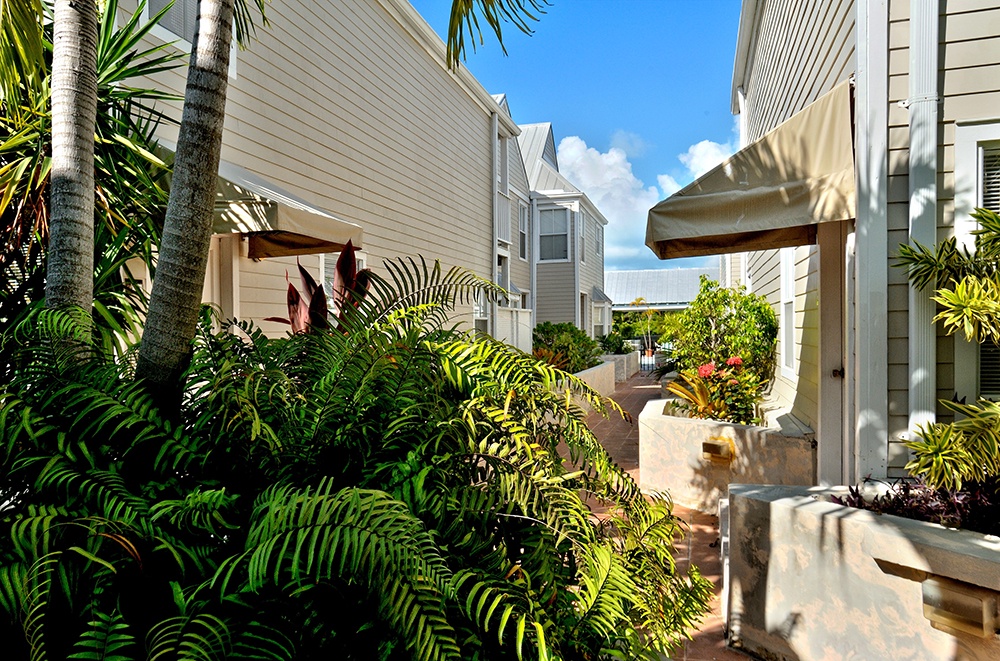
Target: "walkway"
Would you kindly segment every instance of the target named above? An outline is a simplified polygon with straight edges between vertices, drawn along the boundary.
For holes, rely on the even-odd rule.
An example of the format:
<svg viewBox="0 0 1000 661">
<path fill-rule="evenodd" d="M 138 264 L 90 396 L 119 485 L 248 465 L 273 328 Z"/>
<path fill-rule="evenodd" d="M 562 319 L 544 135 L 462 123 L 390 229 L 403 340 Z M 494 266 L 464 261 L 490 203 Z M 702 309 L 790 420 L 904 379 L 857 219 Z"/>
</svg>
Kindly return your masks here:
<svg viewBox="0 0 1000 661">
<path fill-rule="evenodd" d="M 674 513 L 688 524 L 689 533 L 685 539 L 677 544 L 679 568 L 683 571 L 689 562 L 700 568 L 702 575 L 716 584 L 715 595 L 710 604 L 711 611 L 706 617 L 697 633 L 673 657 L 674 661 L 747 661 L 750 657 L 725 647 L 719 595 L 722 587 L 721 566 L 718 544 L 718 518 L 675 505 Z M 638 417 L 648 401 L 660 398 L 660 383 L 641 372 L 617 387 L 613 397 L 634 419 L 631 423 L 619 419 L 605 419 L 593 413 L 588 420 L 589 425 L 616 462 L 638 481 L 639 475 L 639 448 Z"/>
</svg>

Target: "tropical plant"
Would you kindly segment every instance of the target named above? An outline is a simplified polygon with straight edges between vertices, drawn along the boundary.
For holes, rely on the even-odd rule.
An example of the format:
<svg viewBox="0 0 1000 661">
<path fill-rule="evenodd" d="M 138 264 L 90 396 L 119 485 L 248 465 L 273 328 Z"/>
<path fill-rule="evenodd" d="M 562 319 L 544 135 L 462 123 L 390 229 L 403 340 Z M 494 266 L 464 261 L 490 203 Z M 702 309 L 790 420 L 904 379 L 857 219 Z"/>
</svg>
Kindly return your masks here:
<svg viewBox="0 0 1000 661">
<path fill-rule="evenodd" d="M 602 350 L 607 354 L 611 354 L 620 355 L 632 353 L 636 350 L 633 345 L 627 341 L 619 334 L 613 332 L 599 338 L 599 343 Z"/>
<path fill-rule="evenodd" d="M 93 321 L 99 337 L 123 350 L 122 337 L 139 334 L 138 324 L 144 305 L 144 292 L 127 276 L 127 261 L 136 257 L 150 265 L 153 248 L 158 239 L 166 195 L 158 180 L 166 170 L 153 153 L 152 129 L 158 116 L 142 109 L 147 103 L 170 97 L 154 90 L 128 86 L 129 78 L 151 75 L 174 66 L 177 58 L 164 52 L 162 47 L 144 48 L 141 43 L 159 17 L 140 25 L 138 14 L 118 26 L 117 0 L 109 0 L 101 16 L 97 44 L 97 85 L 98 97 L 94 162 L 96 208 L 93 204 L 93 240 L 86 267 L 71 277 L 83 277 L 93 288 Z M 0 329 L 13 327 L 33 305 L 41 304 L 45 289 L 49 218 L 47 200 L 51 175 L 48 67 L 52 45 L 52 23 L 41 21 L 41 9 L 30 3 L 3 3 L 2 10 L 16 15 L 4 14 L 0 52 L 5 82 L 18 81 L 0 100 L 0 237 Z"/>
<path fill-rule="evenodd" d="M 756 424 L 759 420 L 757 406 L 761 398 L 761 383 L 753 373 L 743 368 L 743 361 L 738 355 L 728 358 L 724 367 L 717 367 L 715 363 L 702 364 L 695 370 L 682 370 L 678 376 L 686 385 L 675 380 L 667 384 L 666 389 L 680 399 L 668 404 L 666 408 L 671 412 L 678 409 L 695 418 L 710 419 L 745 424 Z"/>
<path fill-rule="evenodd" d="M 940 322 L 948 334 L 962 333 L 969 342 L 1000 342 L 1000 214 L 986 209 L 977 209 L 972 215 L 979 227 L 974 232 L 974 246 L 972 250 L 958 244 L 953 236 L 934 248 L 919 245 L 899 247 L 898 265 L 907 268 L 909 278 L 919 289 L 936 288 L 932 298 L 941 308 L 934 321 Z M 923 478 L 932 488 L 961 489 L 967 483 L 980 483 L 1000 477 L 1000 430 L 997 426 L 1000 404 L 985 400 L 970 404 L 942 400 L 940 405 L 963 417 L 952 423 L 935 423 L 921 427 L 914 438 L 906 444 L 915 456 L 907 465 L 907 470 Z"/>
<path fill-rule="evenodd" d="M 85 339 L 73 317 L 42 310 L 4 338 L 18 370 L 0 393 L 0 618 L 8 658 L 514 659 L 661 658 L 704 610 L 709 586 L 695 571 L 678 572 L 670 552 L 679 527 L 665 498 L 647 499 L 625 472 L 616 466 L 586 426 L 580 400 L 601 413 L 622 411 L 575 378 L 496 341 L 453 330 L 449 322 L 455 303 L 467 304 L 477 292 L 504 293 L 470 274 L 410 261 L 387 263 L 388 280 L 372 276 L 368 295 L 346 310 L 337 327 L 271 340 L 247 323 L 228 325 L 213 334 L 211 318 L 203 319 L 188 372 L 180 416 L 164 416 L 134 377 L 132 366 L 97 347 L 81 360 Z M 592 515 L 582 493 L 610 506 L 605 522 Z"/>
<path fill-rule="evenodd" d="M 672 329 L 670 335 L 673 346 L 672 355 L 681 369 L 690 369 L 709 363 L 721 364 L 734 355 L 743 359 L 743 369 L 753 374 L 759 382 L 766 384 L 773 378 L 777 332 L 777 318 L 772 308 L 763 297 L 745 291 L 743 287 L 732 289 L 720 287 L 718 283 L 702 275 L 699 293 L 685 310 L 671 317 Z"/>
<path fill-rule="evenodd" d="M 533 331 L 533 350 L 538 358 L 545 359 L 551 357 L 560 361 L 553 364 L 560 364 L 564 361 L 566 371 L 576 373 L 601 364 L 601 349 L 599 343 L 572 323 L 560 323 L 544 322 L 536 325 Z"/>
</svg>

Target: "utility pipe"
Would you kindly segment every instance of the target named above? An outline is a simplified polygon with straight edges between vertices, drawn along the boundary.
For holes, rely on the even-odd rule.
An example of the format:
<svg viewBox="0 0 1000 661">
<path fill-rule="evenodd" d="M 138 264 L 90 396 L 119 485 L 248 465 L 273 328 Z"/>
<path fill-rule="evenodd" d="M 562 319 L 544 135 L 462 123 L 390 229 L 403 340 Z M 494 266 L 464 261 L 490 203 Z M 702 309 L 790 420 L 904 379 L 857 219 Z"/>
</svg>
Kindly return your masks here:
<svg viewBox="0 0 1000 661">
<path fill-rule="evenodd" d="M 937 147 L 938 99 L 937 93 L 938 57 L 939 0 L 910 0 L 909 97 L 905 103 L 909 110 L 909 239 L 911 245 L 931 246 L 936 243 L 937 205 Z M 928 292 L 918 290 L 911 284 L 909 288 L 908 322 L 909 328 L 909 382 L 908 386 L 909 416 L 908 430 L 911 435 L 919 426 L 934 422 L 936 405 L 936 330 L 934 324 L 935 306 Z"/>
</svg>

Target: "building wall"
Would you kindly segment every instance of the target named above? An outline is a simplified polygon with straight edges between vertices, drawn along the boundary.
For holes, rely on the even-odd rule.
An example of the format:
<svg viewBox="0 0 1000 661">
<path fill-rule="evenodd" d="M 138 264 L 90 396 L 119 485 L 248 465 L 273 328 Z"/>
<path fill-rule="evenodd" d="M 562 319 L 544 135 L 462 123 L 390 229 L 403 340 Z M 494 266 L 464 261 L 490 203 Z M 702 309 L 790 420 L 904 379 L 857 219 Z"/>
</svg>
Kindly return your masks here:
<svg viewBox="0 0 1000 661">
<path fill-rule="evenodd" d="M 517 139 L 513 138 L 508 141 L 510 147 L 509 162 L 511 202 L 511 236 L 512 240 L 510 264 L 511 281 L 522 291 L 530 290 L 533 286 L 531 281 L 532 239 L 532 224 L 536 221 L 531 217 L 530 188 L 524 170 L 523 161 Z M 523 260 L 519 257 L 518 235 L 519 227 L 518 205 L 519 201 L 527 206 L 529 215 L 529 221 L 527 237 L 527 259 Z"/>
<path fill-rule="evenodd" d="M 604 254 L 598 254 L 596 249 L 599 221 L 593 216 L 588 214 L 585 229 L 586 233 L 584 261 L 580 264 L 580 273 L 579 292 L 591 298 L 594 287 L 604 290 Z M 593 330 L 589 328 L 588 333 Z"/>
<path fill-rule="evenodd" d="M 741 81 L 746 97 L 746 143 L 755 141 L 849 77 L 855 69 L 855 36 L 854 3 L 849 0 L 836 0 L 826 3 L 771 0 L 756 3 L 755 34 L 749 46 L 746 69 Z M 817 409 L 819 344 L 818 311 L 818 252 L 814 246 L 804 246 L 795 250 L 795 299 L 794 303 L 795 371 L 792 375 L 781 369 L 782 335 L 779 329 L 778 366 L 771 397 L 778 406 L 790 408 L 794 417 L 811 426 L 816 425 Z M 781 320 L 780 251 L 762 251 L 741 256 L 747 260 L 747 275 L 754 293 L 765 296 Z M 734 282 L 739 276 L 734 272 L 729 276 Z"/>
<path fill-rule="evenodd" d="M 537 296 L 535 309 L 536 321 L 540 323 L 548 321 L 555 323 L 567 322 L 575 323 L 579 295 L 575 295 L 576 289 L 574 263 L 570 262 L 551 263 L 541 262 L 536 266 L 536 279 Z"/>
<path fill-rule="evenodd" d="M 362 226 L 369 264 L 379 270 L 384 259 L 415 254 L 468 268 L 486 277 L 492 276 L 491 112 L 497 109 L 469 92 L 468 83 L 444 67 L 442 54 L 420 40 L 406 24 L 408 19 L 396 0 L 347 0 L 335 1 L 289 0 L 268 5 L 269 28 L 259 27 L 249 50 L 236 53 L 235 77 L 230 79 L 222 158 L 250 170 L 338 216 Z M 183 90 L 185 69 L 144 81 L 179 94 Z M 283 289 L 284 269 L 256 265 L 263 279 L 268 274 L 275 282 L 254 295 Z M 163 137 L 174 140 L 175 128 L 164 126 Z"/>
<path fill-rule="evenodd" d="M 742 82 L 746 96 L 748 139 L 752 142 L 818 98 L 854 72 L 855 48 L 854 5 L 853 0 L 831 0 L 827 2 L 801 2 L 797 0 L 768 0 L 758 2 L 756 38 L 751 44 L 748 60 L 748 74 Z"/>
<path fill-rule="evenodd" d="M 937 186 L 938 205 L 937 224 L 939 241 L 953 235 L 955 226 L 955 191 L 976 187 L 975 172 L 956 172 L 955 146 L 956 124 L 976 120 L 1000 121 L 1000 7 L 988 0 L 953 0 L 940 2 L 939 93 L 938 169 Z M 889 259 L 908 238 L 908 112 L 897 103 L 909 97 L 909 21 L 910 3 L 906 0 L 892 0 L 889 4 L 889 97 L 888 101 L 889 141 Z M 890 475 L 902 475 L 908 454 L 899 437 L 908 426 L 908 287 L 904 271 L 889 266 L 888 271 L 889 293 L 888 307 L 889 357 L 888 388 L 890 444 L 889 453 Z M 948 400 L 955 393 L 955 371 L 975 369 L 974 365 L 955 365 L 955 340 L 942 335 L 939 328 L 937 347 L 937 395 Z M 948 412 L 938 407 L 939 419 L 949 420 Z"/>
</svg>

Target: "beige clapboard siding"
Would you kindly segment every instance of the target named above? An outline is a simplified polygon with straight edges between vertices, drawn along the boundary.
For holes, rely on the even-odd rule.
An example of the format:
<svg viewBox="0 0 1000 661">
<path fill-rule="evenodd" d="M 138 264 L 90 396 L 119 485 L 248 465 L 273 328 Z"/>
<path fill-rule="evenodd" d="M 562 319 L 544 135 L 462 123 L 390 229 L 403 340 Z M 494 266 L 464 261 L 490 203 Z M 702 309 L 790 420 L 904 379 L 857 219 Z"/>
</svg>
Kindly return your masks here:
<svg viewBox="0 0 1000 661">
<path fill-rule="evenodd" d="M 854 3 L 849 0 L 836 0 L 824 3 L 789 0 L 773 0 L 758 4 L 756 40 L 751 44 L 747 59 L 749 66 L 741 81 L 746 95 L 748 140 L 756 140 L 850 76 L 855 68 L 855 34 Z M 796 252 L 795 307 L 797 374 L 794 379 L 784 378 L 779 367 L 772 393 L 782 405 L 791 407 L 794 415 L 808 424 L 815 424 L 818 373 L 817 278 L 818 259 L 815 249 L 801 246 Z M 780 318 L 780 252 L 764 251 L 748 255 L 748 274 L 755 293 L 765 296 Z"/>
<path fill-rule="evenodd" d="M 532 247 L 530 221 L 530 214 L 527 241 L 527 259 L 522 260 L 519 255 L 519 217 L 518 206 L 524 204 L 530 210 L 529 193 L 525 192 L 518 193 L 512 187 L 510 195 L 511 203 L 510 207 L 511 239 L 509 268 L 511 280 L 520 290 L 527 291 L 531 289 L 531 267 L 530 263 Z M 526 187 L 518 190 L 527 191 Z"/>
<path fill-rule="evenodd" d="M 939 107 L 940 134 L 938 153 L 938 238 L 943 239 L 952 234 L 954 223 L 954 199 L 956 184 L 954 140 L 956 121 L 979 119 L 1000 119 L 1000 8 L 995 3 L 987 0 L 964 0 L 941 3 L 942 34 L 939 55 L 941 103 Z M 889 63 L 890 79 L 889 118 L 890 174 L 889 241 L 890 253 L 894 253 L 897 245 L 907 240 L 908 208 L 908 186 L 906 172 L 908 136 L 908 114 L 895 103 L 908 96 L 909 1 L 894 0 L 890 4 L 890 44 Z M 905 276 L 897 269 L 889 268 L 889 339 L 888 391 L 890 440 L 889 455 L 890 475 L 900 475 L 907 460 L 907 452 L 898 437 L 908 426 L 908 293 Z M 954 341 L 942 335 L 939 328 L 937 347 L 937 391 L 939 398 L 950 398 L 954 392 Z M 948 412 L 939 407 L 939 419 L 950 419 Z"/>
<path fill-rule="evenodd" d="M 378 3 L 355 0 L 319 3 L 291 0 L 267 6 L 271 27 L 260 30 L 250 50 L 237 53 L 236 78 L 231 78 L 222 158 L 238 164 L 364 228 L 364 248 L 372 265 L 378 268 L 385 258 L 416 254 L 472 269 L 484 276 L 491 275 L 492 245 L 491 147 L 490 114 Z M 184 82 L 183 72 L 159 75 L 156 81 L 163 88 L 181 92 Z M 165 128 L 164 136 L 172 140 L 176 130 Z M 283 274 L 275 287 L 283 288 Z"/>
<path fill-rule="evenodd" d="M 747 100 L 749 140 L 754 140 L 787 119 L 850 75 L 854 67 L 854 39 L 853 2 L 842 0 L 825 3 L 805 3 L 794 0 L 778 0 L 759 4 L 758 33 L 748 58 L 751 68 L 743 82 Z"/>
<path fill-rule="evenodd" d="M 585 261 L 580 264 L 580 273 L 579 292 L 586 295 L 593 304 L 592 295 L 594 286 L 603 290 L 604 286 L 604 267 L 603 258 L 597 254 L 596 247 L 598 220 L 590 215 L 586 224 L 585 255 Z"/>
<path fill-rule="evenodd" d="M 536 306 L 536 318 L 539 323 L 547 321 L 558 323 L 566 322 L 575 323 L 578 297 L 572 293 L 576 291 L 574 266 L 573 262 L 546 263 L 542 262 L 537 265 L 536 270 L 537 283 Z"/>
</svg>

